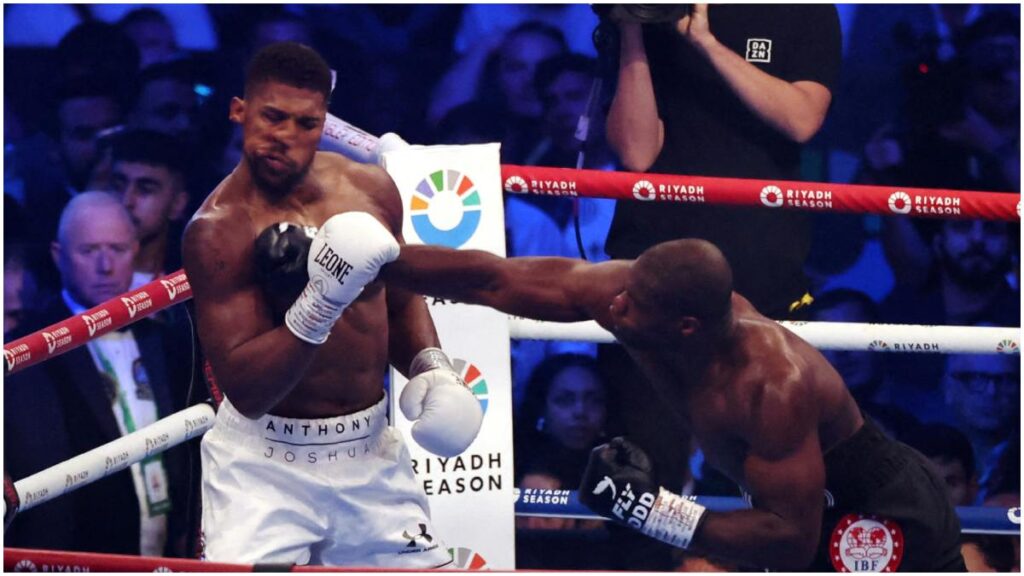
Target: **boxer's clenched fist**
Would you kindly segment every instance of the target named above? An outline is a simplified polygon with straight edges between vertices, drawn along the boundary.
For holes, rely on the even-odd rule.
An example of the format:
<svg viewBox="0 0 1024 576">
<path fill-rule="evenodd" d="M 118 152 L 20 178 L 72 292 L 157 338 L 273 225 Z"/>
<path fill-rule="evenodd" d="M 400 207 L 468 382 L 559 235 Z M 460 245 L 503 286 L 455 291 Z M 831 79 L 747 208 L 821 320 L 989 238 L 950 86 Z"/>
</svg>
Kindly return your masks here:
<svg viewBox="0 0 1024 576">
<path fill-rule="evenodd" d="M 321 344 L 326 341 L 331 329 L 346 307 L 358 297 L 366 284 L 374 279 L 382 266 L 398 257 L 399 245 L 389 230 L 373 216 L 364 212 L 345 212 L 331 217 L 322 226 L 312 241 L 307 259 L 309 279 L 304 290 L 285 315 L 285 324 L 296 337 L 311 344 Z"/>
<path fill-rule="evenodd" d="M 410 378 L 399 397 L 399 406 L 407 419 L 416 420 L 412 428 L 413 438 L 425 449 L 438 456 L 453 457 L 465 451 L 476 437 L 482 424 L 483 412 L 479 402 L 453 367 L 447 356 L 438 348 L 426 348 L 416 355 L 411 365 Z"/>
<path fill-rule="evenodd" d="M 657 486 L 653 481 L 651 464 L 648 457 L 640 448 L 621 437 L 617 437 L 610 442 L 593 449 L 578 492 L 580 501 L 593 511 L 637 530 L 646 535 L 680 548 L 687 548 L 704 514 L 704 507 Z"/>
</svg>

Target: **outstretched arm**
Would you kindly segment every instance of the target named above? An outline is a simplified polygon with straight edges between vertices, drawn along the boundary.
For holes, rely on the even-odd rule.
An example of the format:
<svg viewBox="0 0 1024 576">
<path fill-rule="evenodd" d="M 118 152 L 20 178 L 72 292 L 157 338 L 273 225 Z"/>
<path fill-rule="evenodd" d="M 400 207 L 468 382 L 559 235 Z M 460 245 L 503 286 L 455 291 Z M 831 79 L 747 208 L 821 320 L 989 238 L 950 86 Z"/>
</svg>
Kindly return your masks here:
<svg viewBox="0 0 1024 576">
<path fill-rule="evenodd" d="M 629 262 L 619 261 L 591 264 L 581 260 L 554 257 L 504 258 L 479 250 L 454 250 L 443 246 L 403 246 L 400 258 L 382 270 L 381 276 L 388 284 L 400 286 L 416 292 L 466 303 L 485 305 L 507 313 L 542 320 L 569 322 L 600 318 L 604 314 L 613 296 L 622 289 Z"/>
</svg>

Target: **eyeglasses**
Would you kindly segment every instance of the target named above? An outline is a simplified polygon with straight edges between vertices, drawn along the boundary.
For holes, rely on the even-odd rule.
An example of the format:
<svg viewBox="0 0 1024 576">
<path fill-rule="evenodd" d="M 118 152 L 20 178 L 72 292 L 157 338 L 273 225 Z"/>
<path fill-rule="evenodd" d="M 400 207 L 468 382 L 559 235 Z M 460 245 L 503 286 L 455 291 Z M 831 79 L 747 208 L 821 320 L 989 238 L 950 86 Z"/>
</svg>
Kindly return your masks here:
<svg viewBox="0 0 1024 576">
<path fill-rule="evenodd" d="M 973 394 L 981 394 L 989 391 L 990 384 L 993 390 L 1001 394 L 1018 391 L 1020 387 L 1020 375 L 1011 373 L 996 373 L 974 372 L 963 371 L 965 372 L 953 372 L 949 375 Z"/>
</svg>

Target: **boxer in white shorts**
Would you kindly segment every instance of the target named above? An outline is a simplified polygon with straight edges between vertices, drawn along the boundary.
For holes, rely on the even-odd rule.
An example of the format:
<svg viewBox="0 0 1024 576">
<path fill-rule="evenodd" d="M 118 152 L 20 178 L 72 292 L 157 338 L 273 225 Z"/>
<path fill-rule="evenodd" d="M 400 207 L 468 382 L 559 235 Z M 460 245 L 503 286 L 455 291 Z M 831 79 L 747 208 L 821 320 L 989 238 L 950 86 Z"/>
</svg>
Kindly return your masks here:
<svg viewBox="0 0 1024 576">
<path fill-rule="evenodd" d="M 236 169 L 211 193 L 186 228 L 183 244 L 184 265 L 192 288 L 199 337 L 224 400 L 216 425 L 203 441 L 203 520 L 207 559 L 220 562 L 283 562 L 414 568 L 437 567 L 450 559 L 430 523 L 425 496 L 412 474 L 410 457 L 397 432 L 385 426 L 383 376 L 389 362 L 410 378 L 398 402 L 405 416 L 415 421 L 411 433 L 423 448 L 441 456 L 455 456 L 470 446 L 482 423 L 482 408 L 439 347 L 436 332 L 422 297 L 406 290 L 387 288 L 375 278 L 381 266 L 397 257 L 401 246 L 402 202 L 392 180 L 381 168 L 357 164 L 335 154 L 317 152 L 331 89 L 330 68 L 313 49 L 293 43 L 277 43 L 258 51 L 247 68 L 244 98 L 232 99 L 229 117 L 243 128 L 243 157 Z M 318 433 L 326 425 L 325 437 L 310 444 L 305 432 Z"/>
<path fill-rule="evenodd" d="M 388 426 L 386 397 L 370 408 L 350 415 L 325 419 L 293 419 L 265 416 L 257 420 L 245 419 L 226 400 L 220 406 L 215 427 L 203 438 L 203 528 L 206 554 L 214 558 L 229 558 L 242 563 L 266 562 L 281 564 L 386 567 L 421 569 L 442 567 L 452 562 L 446 546 L 431 525 L 427 500 L 414 475 L 407 450 L 399 432 Z"/>
</svg>

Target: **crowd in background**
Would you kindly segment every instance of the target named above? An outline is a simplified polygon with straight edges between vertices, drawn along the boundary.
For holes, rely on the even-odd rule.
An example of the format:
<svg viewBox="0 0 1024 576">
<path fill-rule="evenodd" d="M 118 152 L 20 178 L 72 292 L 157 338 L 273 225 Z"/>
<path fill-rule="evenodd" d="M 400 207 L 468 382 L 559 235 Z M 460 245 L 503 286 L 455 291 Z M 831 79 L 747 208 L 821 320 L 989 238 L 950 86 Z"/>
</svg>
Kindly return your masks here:
<svg viewBox="0 0 1024 576">
<path fill-rule="evenodd" d="M 4 168 L 4 341 L 56 322 L 54 302 L 75 313 L 180 267 L 179 238 L 185 221 L 241 157 L 240 129 L 227 121 L 228 101 L 241 93 L 245 61 L 260 47 L 285 39 L 310 44 L 324 56 L 338 74 L 329 112 L 372 133 L 396 132 L 411 143 L 454 144 L 500 141 L 502 163 L 611 170 L 624 168 L 607 143 L 603 124 L 615 74 L 591 40 L 598 19 L 587 5 L 151 5 L 5 5 Z M 842 65 L 824 128 L 801 150 L 801 176 L 805 180 L 1020 192 L 1019 6 L 959 5 L 841 5 Z M 970 326 L 1020 326 L 1019 224 L 820 214 L 813 217 L 810 248 L 804 267 L 814 301 L 807 309 L 810 320 Z M 826 352 L 863 409 L 891 435 L 917 448 L 941 467 L 956 505 L 1020 506 L 1020 363 L 1017 355 L 951 355 Z M 521 341 L 512 348 L 517 486 L 575 489 L 590 449 L 623 430 L 609 376 L 598 367 L 596 347 L 574 342 Z M 615 202 L 518 196 L 505 198 L 508 255 L 557 255 L 602 260 Z M 28 474 L 126 431 L 124 417 L 89 441 L 60 434 L 46 417 L 66 419 L 71 405 L 92 401 L 60 390 L 57 381 L 25 391 L 34 375 L 5 381 L 5 464 L 50 437 L 57 447 L 45 459 L 20 463 Z M 192 337 L 186 320 L 170 312 L 156 318 L 159 346 L 144 345 L 147 335 L 136 335 L 155 415 L 183 405 L 192 380 L 175 339 Z M 521 541 L 537 546 L 520 550 L 521 567 L 608 567 L 606 552 L 543 548 L 535 534 L 570 529 L 592 544 L 603 523 L 520 518 Z M 738 495 L 738 489 L 704 465 L 698 447 L 692 447 L 685 493 Z M 165 534 L 165 543 L 149 552 L 188 555 L 186 520 L 171 515 L 162 529 L 143 510 L 134 529 Z M 1002 571 L 1019 565 L 1019 553 L 1003 538 L 971 538 L 979 559 Z M 70 528 L 68 534 L 47 534 L 53 547 L 92 551 L 106 533 Z M 25 405 L 35 407 L 22 435 L 10 430 Z M 96 239 L 126 217 L 131 223 L 123 237 Z M 117 361 L 113 358 L 105 398 L 116 400 Z M 579 115 L 592 116 L 586 143 L 576 139 Z M 169 461 L 165 473 L 174 482 L 191 482 Z M 592 82 L 603 76 L 604 95 L 591 99 Z M 677 569 L 693 568 L 694 559 L 678 556 Z M 98 366 L 104 350 L 90 352 Z"/>
</svg>

